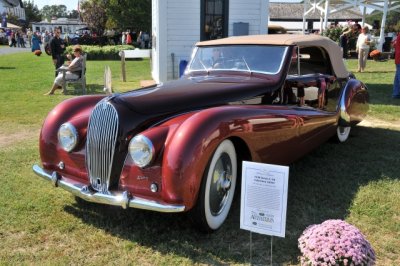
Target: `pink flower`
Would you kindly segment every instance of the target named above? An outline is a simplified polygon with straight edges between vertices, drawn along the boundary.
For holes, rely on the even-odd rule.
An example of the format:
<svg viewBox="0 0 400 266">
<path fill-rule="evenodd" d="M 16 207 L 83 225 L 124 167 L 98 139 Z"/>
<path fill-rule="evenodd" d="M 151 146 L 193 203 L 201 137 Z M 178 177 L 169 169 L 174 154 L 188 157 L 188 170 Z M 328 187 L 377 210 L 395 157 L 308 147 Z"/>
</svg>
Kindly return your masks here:
<svg viewBox="0 0 400 266">
<path fill-rule="evenodd" d="M 301 235 L 298 241 L 298 246 L 302 254 L 300 260 L 302 265 L 352 265 L 356 266 L 361 265 L 375 265 L 375 253 L 370 244 L 365 238 L 363 234 L 355 227 L 341 220 L 327 220 L 321 224 L 308 226 Z"/>
</svg>

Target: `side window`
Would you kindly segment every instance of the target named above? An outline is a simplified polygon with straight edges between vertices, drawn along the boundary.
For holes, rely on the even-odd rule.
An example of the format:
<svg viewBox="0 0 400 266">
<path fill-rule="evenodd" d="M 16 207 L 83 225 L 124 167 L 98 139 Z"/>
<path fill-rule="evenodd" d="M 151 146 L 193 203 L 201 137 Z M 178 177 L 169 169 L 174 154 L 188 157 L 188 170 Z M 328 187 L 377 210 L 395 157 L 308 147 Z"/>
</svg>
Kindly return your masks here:
<svg viewBox="0 0 400 266">
<path fill-rule="evenodd" d="M 320 74 L 331 75 L 332 73 L 330 62 L 330 59 L 327 53 L 324 49 L 317 47 L 305 47 L 300 49 L 300 67 L 301 75 L 318 73 Z"/>
<path fill-rule="evenodd" d="M 303 75 L 316 74 L 331 75 L 332 71 L 329 57 L 327 53 L 324 49 L 317 47 L 294 47 L 293 51 L 291 64 L 288 75 L 296 75 L 300 76 Z"/>
<path fill-rule="evenodd" d="M 323 49 L 319 47 L 294 47 L 291 65 L 289 70 L 288 77 L 283 87 L 283 104 L 296 104 L 300 106 L 306 106 L 328 111 L 336 111 L 337 102 L 336 89 L 338 85 L 335 77 L 333 74 L 328 53 Z"/>
</svg>

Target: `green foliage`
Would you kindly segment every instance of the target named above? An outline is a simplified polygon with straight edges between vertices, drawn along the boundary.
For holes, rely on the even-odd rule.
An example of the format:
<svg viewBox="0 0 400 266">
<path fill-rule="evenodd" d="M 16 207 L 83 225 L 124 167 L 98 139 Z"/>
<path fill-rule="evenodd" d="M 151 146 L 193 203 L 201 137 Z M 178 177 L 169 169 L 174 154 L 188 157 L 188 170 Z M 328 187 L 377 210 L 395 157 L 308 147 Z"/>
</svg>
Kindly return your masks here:
<svg viewBox="0 0 400 266">
<path fill-rule="evenodd" d="M 87 55 L 88 60 L 119 60 L 120 58 L 118 54 L 120 51 L 125 50 L 129 50 L 134 49 L 134 47 L 130 45 L 116 45 L 98 46 L 94 46 L 82 45 L 82 49 Z M 66 53 L 72 54 L 72 52 L 73 46 L 68 46 L 66 49 Z"/>
<path fill-rule="evenodd" d="M 110 29 L 112 28 L 120 31 L 124 31 L 128 29 L 139 31 L 151 31 L 151 0 L 82 0 L 80 3 L 81 18 L 87 25 L 98 33 L 101 36 L 106 28 Z M 39 15 L 43 18 L 50 20 L 52 16 L 76 18 L 79 16 L 77 10 L 67 11 L 66 6 L 64 5 L 45 5 L 40 11 Z M 40 19 L 29 17 L 30 21 L 40 21 Z M 30 3 L 29 11 L 34 2 L 29 0 L 27 3 Z"/>
<path fill-rule="evenodd" d="M 75 19 L 79 18 L 79 12 L 76 10 L 72 10 L 68 12 L 68 17 L 71 18 L 75 18 Z"/>
<path fill-rule="evenodd" d="M 344 30 L 344 28 L 340 26 L 338 27 L 336 27 L 328 28 L 322 32 L 322 35 L 329 38 L 334 41 L 337 42 L 339 42 L 339 38 L 342 33 Z"/>
<path fill-rule="evenodd" d="M 86 0 L 82 2 L 81 3 L 80 7 L 81 11 L 81 15 L 82 19 L 88 26 L 88 27 L 93 29 L 100 35 L 102 35 L 105 29 L 106 24 L 107 20 L 107 15 L 106 11 L 107 5 L 107 1 L 99 0 Z"/>
<path fill-rule="evenodd" d="M 49 22 L 53 16 L 55 16 L 59 18 L 62 17 L 67 17 L 68 13 L 67 12 L 67 7 L 64 5 L 45 5 L 40 11 L 42 18 L 44 18 L 48 19 Z"/>
<path fill-rule="evenodd" d="M 34 4 L 34 1 L 31 2 L 30 0 L 26 1 L 23 1 L 24 9 L 25 11 L 26 21 L 24 25 L 25 28 L 32 28 L 32 22 L 38 22 L 42 21 L 42 18 L 41 13 L 37 6 L 37 5 Z"/>
<path fill-rule="evenodd" d="M 8 16 L 7 20 L 8 22 L 22 27 L 23 25 L 23 24 L 19 19 L 18 17 L 14 15 L 9 13 Z"/>
<path fill-rule="evenodd" d="M 387 14 L 385 26 L 385 31 L 386 33 L 391 32 L 397 32 L 400 28 L 400 14 L 397 9 L 392 11 L 389 11 Z M 366 17 L 366 22 L 371 25 L 373 25 L 374 20 L 378 20 L 380 25 L 381 25 L 382 18 L 383 14 L 381 11 L 376 10 Z"/>
<path fill-rule="evenodd" d="M 114 25 L 123 31 L 127 29 L 136 30 L 150 31 L 151 27 L 151 0 L 109 0 L 108 4 L 106 9 L 109 22 L 107 23 L 111 26 Z"/>
</svg>

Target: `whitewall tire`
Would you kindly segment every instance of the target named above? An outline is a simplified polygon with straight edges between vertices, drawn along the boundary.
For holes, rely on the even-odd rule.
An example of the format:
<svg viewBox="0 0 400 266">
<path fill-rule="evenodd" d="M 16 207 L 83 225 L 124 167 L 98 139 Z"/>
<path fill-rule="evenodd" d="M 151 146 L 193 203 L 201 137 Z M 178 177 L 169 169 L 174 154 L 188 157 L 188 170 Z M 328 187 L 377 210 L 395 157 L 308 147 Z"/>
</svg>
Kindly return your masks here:
<svg viewBox="0 0 400 266">
<path fill-rule="evenodd" d="M 202 231 L 210 232 L 219 229 L 226 219 L 230 210 L 234 196 L 235 189 L 237 181 L 237 157 L 235 148 L 233 144 L 230 140 L 225 140 L 219 144 L 219 145 L 215 151 L 204 174 L 198 201 L 194 210 L 192 219 L 196 226 Z"/>
<path fill-rule="evenodd" d="M 345 127 L 343 126 L 338 126 L 337 129 L 337 140 L 342 143 L 348 140 L 350 134 L 351 128 L 350 126 Z"/>
</svg>

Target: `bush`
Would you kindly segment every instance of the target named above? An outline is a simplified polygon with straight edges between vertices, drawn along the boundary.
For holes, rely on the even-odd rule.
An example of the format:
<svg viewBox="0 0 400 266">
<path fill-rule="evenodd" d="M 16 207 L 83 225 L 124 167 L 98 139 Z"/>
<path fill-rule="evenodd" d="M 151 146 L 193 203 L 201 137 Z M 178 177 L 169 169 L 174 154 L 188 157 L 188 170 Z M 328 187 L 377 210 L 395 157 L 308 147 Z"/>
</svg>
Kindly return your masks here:
<svg viewBox="0 0 400 266">
<path fill-rule="evenodd" d="M 302 265 L 343 265 L 366 266 L 375 264 L 375 253 L 370 244 L 365 238 L 363 234 L 355 227 L 341 220 L 329 220 L 317 225 L 312 225 L 306 228 L 298 240 L 298 246 L 302 254 L 300 258 Z"/>
<path fill-rule="evenodd" d="M 87 54 L 87 59 L 90 60 L 119 60 L 120 58 L 118 54 L 120 51 L 125 50 L 129 50 L 134 49 L 134 47 L 130 45 L 123 45 L 101 46 L 94 46 L 82 45 L 83 52 Z M 72 54 L 72 52 L 73 46 L 68 46 L 66 49 L 66 53 L 68 53 Z"/>
<path fill-rule="evenodd" d="M 340 36 L 344 30 L 344 28 L 342 27 L 335 27 L 331 28 L 328 28 L 322 32 L 322 35 L 325 36 L 338 43 L 339 42 L 339 38 Z"/>
</svg>

